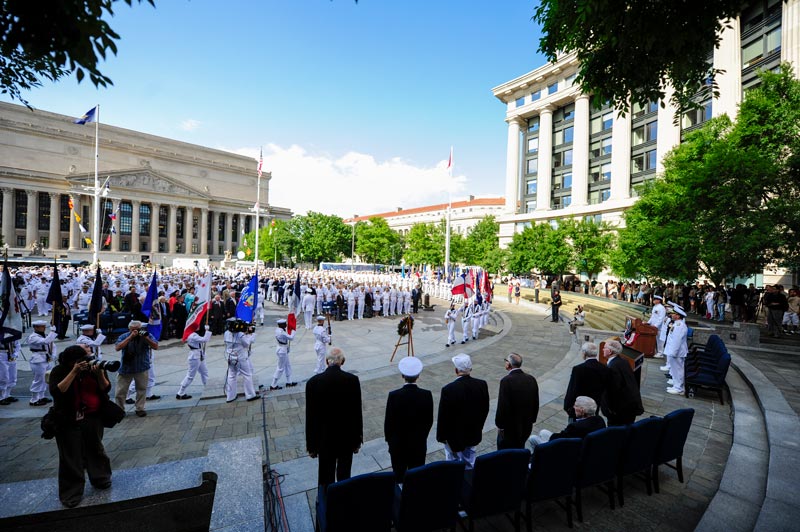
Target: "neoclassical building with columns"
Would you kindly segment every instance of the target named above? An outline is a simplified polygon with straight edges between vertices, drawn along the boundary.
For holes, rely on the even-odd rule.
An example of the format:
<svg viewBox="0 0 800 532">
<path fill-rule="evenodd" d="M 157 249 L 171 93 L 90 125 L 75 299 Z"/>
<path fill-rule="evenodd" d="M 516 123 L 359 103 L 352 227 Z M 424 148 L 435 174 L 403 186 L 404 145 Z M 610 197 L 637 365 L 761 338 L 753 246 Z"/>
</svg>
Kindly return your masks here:
<svg viewBox="0 0 800 532">
<path fill-rule="evenodd" d="M 663 158 L 685 135 L 713 117 L 725 113 L 734 118 L 745 91 L 758 83 L 758 71 L 777 69 L 781 62 L 790 62 L 798 74 L 800 51 L 800 0 L 758 0 L 750 3 L 737 19 L 728 22 L 719 47 L 713 51 L 713 66 L 725 72 L 718 77 L 719 97 L 699 102 L 702 109 L 682 115 L 678 124 L 673 121 L 677 110 L 667 103 L 663 109 L 656 101 L 644 106 L 633 105 L 623 117 L 609 107 L 592 108 L 589 97 L 573 84 L 578 67 L 575 54 L 564 54 L 553 64 L 548 64 L 494 88 L 493 93 L 506 107 L 505 120 L 508 126 L 504 213 L 499 217 L 501 245 L 507 245 L 515 234 L 528 224 L 568 217 L 587 217 L 618 223 L 622 212 L 636 201 L 635 186 L 663 171 Z"/>
<path fill-rule="evenodd" d="M 256 228 L 254 208 L 257 184 L 257 162 L 252 158 L 99 123 L 98 181 L 108 186 L 100 198 L 100 262 L 152 263 L 168 266 L 178 259 L 220 260 L 228 250 L 235 252 L 243 233 Z M 94 183 L 95 124 L 79 125 L 72 123 L 75 118 L 7 103 L 0 103 L 0 176 L 2 235 L 10 256 L 27 256 L 36 242 L 47 256 L 92 261 L 92 249 L 83 238 L 92 236 L 95 197 L 91 189 Z M 268 218 L 290 219 L 292 214 L 289 209 L 269 205 L 269 172 L 261 178 L 261 227 L 265 226 Z M 70 198 L 79 222 L 70 210 Z M 81 227 L 89 231 L 82 235 Z"/>
</svg>

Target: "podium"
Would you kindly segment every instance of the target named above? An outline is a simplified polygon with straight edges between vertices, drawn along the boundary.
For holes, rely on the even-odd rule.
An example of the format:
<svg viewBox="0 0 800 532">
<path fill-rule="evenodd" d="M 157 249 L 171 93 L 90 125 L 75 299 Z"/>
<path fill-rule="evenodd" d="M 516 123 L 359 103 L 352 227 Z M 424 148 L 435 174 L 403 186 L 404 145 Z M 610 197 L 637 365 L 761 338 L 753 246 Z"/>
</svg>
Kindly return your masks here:
<svg viewBox="0 0 800 532">
<path fill-rule="evenodd" d="M 632 339 L 629 343 L 624 343 L 625 346 L 638 352 L 643 354 L 646 358 L 652 358 L 656 353 L 657 344 L 656 339 L 658 332 L 657 328 L 645 322 L 638 318 L 627 317 L 626 322 L 631 331 Z"/>
<path fill-rule="evenodd" d="M 638 386 L 641 382 L 641 370 L 644 358 L 643 354 L 623 344 L 623 352 L 619 356 L 629 364 L 634 373 Z M 606 341 L 604 341 L 599 344 L 599 352 L 598 359 L 602 364 L 607 365 L 608 363 L 608 359 L 605 355 L 603 349 Z M 619 340 L 619 337 L 612 337 L 607 340 Z"/>
</svg>

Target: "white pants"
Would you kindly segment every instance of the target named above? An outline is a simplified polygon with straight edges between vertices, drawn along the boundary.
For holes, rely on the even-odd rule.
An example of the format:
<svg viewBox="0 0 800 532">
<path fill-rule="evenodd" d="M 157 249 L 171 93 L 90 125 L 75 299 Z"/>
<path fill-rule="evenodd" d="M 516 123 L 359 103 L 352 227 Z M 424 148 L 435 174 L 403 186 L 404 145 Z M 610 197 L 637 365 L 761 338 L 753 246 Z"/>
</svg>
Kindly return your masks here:
<svg viewBox="0 0 800 532">
<path fill-rule="evenodd" d="M 450 344 L 456 344 L 455 331 L 456 324 L 454 319 L 451 319 L 447 325 L 448 335 L 448 339 L 447 343 Z"/>
<path fill-rule="evenodd" d="M 536 445 L 548 442 L 553 433 L 547 429 L 543 429 L 537 434 L 531 435 L 528 441 L 530 450 L 534 449 Z"/>
<path fill-rule="evenodd" d="M 244 390 L 246 399 L 250 399 L 256 395 L 253 380 L 252 364 L 248 357 L 239 357 L 237 364 L 228 364 L 228 374 L 226 386 L 226 400 L 231 401 L 235 400 L 237 396 L 237 378 L 240 374 L 243 379 Z"/>
<path fill-rule="evenodd" d="M 411 310 L 411 301 L 409 300 L 404 300 L 403 306 L 403 310 L 404 314 L 409 314 Z"/>
<path fill-rule="evenodd" d="M 13 388 L 17 382 L 17 368 L 16 361 L 13 362 L 5 360 L 0 361 L 0 401 L 10 396 Z M 7 355 L 4 355 L 7 359 Z"/>
<path fill-rule="evenodd" d="M 196 375 L 199 371 L 203 385 L 206 385 L 209 373 L 205 361 L 198 358 L 190 358 L 188 361 L 188 370 L 185 377 L 181 383 L 178 395 L 184 395 L 188 387 L 193 381 Z"/>
<path fill-rule="evenodd" d="M 466 463 L 466 470 L 473 469 L 476 458 L 476 452 L 474 447 L 467 447 L 462 451 L 454 453 L 446 442 L 444 445 L 445 456 L 445 460 L 450 461 L 461 461 Z"/>
<path fill-rule="evenodd" d="M 309 330 L 312 326 L 312 319 L 313 311 L 311 310 L 306 310 L 308 311 L 304 311 L 304 316 L 305 328 Z"/>
<path fill-rule="evenodd" d="M 289 359 L 288 353 L 281 353 L 277 353 L 278 363 L 277 368 L 274 374 L 271 386 L 276 387 L 279 380 L 282 375 L 285 375 L 286 383 L 292 382 L 291 377 L 291 365 Z"/>
<path fill-rule="evenodd" d="M 355 300 L 348 300 L 347 303 L 347 318 L 348 320 L 352 320 L 354 316 L 355 308 Z"/>
<path fill-rule="evenodd" d="M 657 344 L 656 353 L 659 354 L 663 354 L 664 347 L 665 343 L 665 339 L 661 337 L 660 333 L 659 333 L 656 340 Z"/>
<path fill-rule="evenodd" d="M 357 315 L 359 320 L 363 319 L 364 311 L 364 301 L 365 300 L 361 299 L 358 302 L 358 308 Z"/>
<path fill-rule="evenodd" d="M 46 297 L 41 297 L 36 299 L 36 306 L 39 317 L 46 316 L 48 313 L 48 305 L 46 302 Z"/>
<path fill-rule="evenodd" d="M 481 319 L 482 318 L 478 317 L 472 319 L 472 335 L 473 339 L 477 339 L 478 337 L 481 324 Z"/>
<path fill-rule="evenodd" d="M 468 319 L 462 319 L 462 328 L 463 332 L 462 337 L 462 341 L 466 342 L 469 338 L 469 333 L 471 322 L 471 318 L 466 318 Z"/>
<path fill-rule="evenodd" d="M 33 379 L 30 386 L 31 398 L 30 402 L 33 403 L 44 398 L 46 394 L 48 387 L 47 383 L 45 381 L 45 375 L 49 364 L 46 362 L 30 362 L 30 367 L 33 374 Z"/>
<path fill-rule="evenodd" d="M 388 313 L 389 316 L 394 316 L 397 312 L 397 299 L 395 298 L 390 298 Z"/>
<path fill-rule="evenodd" d="M 315 351 L 317 358 L 317 363 L 315 369 L 315 374 L 323 373 L 326 369 L 326 359 L 327 349 L 325 345 L 319 342 L 315 343 Z"/>
<path fill-rule="evenodd" d="M 684 392 L 684 364 L 685 358 L 681 357 L 667 356 L 667 364 L 670 369 L 670 375 L 672 376 L 673 382 L 672 387 L 681 392 Z"/>
</svg>

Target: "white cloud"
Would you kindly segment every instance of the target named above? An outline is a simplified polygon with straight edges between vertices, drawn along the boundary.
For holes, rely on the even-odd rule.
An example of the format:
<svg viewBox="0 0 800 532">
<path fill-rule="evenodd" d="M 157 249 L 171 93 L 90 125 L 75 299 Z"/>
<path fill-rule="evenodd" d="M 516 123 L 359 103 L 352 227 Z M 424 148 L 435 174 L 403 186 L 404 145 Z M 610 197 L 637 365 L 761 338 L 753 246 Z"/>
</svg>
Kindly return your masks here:
<svg viewBox="0 0 800 532">
<path fill-rule="evenodd" d="M 310 210 L 349 218 L 355 214 L 364 215 L 392 211 L 399 207 L 410 208 L 446 202 L 449 193 L 456 199 L 464 194 L 468 179 L 464 176 L 449 177 L 446 169 L 447 158 L 430 167 L 417 167 L 397 157 L 384 161 L 377 161 L 372 155 L 355 152 L 349 152 L 339 157 L 333 157 L 327 154 L 313 154 L 296 144 L 286 149 L 273 143 L 264 147 L 264 171 L 273 173 L 270 183 L 270 204 L 292 209 L 295 214 L 304 214 Z M 244 148 L 230 151 L 258 159 L 258 149 Z"/>
<path fill-rule="evenodd" d="M 201 123 L 200 121 L 193 119 L 188 119 L 181 122 L 179 128 L 185 131 L 195 131 L 200 127 Z"/>
</svg>

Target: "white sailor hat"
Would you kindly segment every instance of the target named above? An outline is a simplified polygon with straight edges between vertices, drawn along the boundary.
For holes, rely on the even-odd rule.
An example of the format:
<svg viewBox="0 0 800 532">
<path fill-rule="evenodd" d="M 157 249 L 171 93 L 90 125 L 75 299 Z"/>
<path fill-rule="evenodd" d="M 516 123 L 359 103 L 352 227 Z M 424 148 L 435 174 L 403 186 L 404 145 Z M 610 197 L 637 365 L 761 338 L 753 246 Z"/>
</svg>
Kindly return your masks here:
<svg viewBox="0 0 800 532">
<path fill-rule="evenodd" d="M 313 293 L 312 289 L 311 288 L 307 288 L 306 291 L 306 293 Z"/>
<path fill-rule="evenodd" d="M 92 324 L 89 323 L 81 325 L 80 329 L 81 331 L 86 330 L 94 329 L 96 327 Z"/>
<path fill-rule="evenodd" d="M 47 326 L 48 324 L 48 322 L 43 320 L 37 320 L 32 322 L 32 326 L 34 327 L 41 326 Z"/>
<path fill-rule="evenodd" d="M 658 299 L 663 301 L 663 296 L 657 294 L 653 296 L 653 299 Z"/>
<path fill-rule="evenodd" d="M 472 364 L 470 356 L 466 354 L 462 353 L 452 357 L 452 361 L 456 369 L 460 371 L 470 371 L 472 368 Z"/>
<path fill-rule="evenodd" d="M 399 361 L 398 368 L 401 374 L 406 377 L 417 377 L 421 372 L 423 368 L 423 363 L 416 357 L 412 356 L 408 356 Z"/>
<path fill-rule="evenodd" d="M 275 322 L 279 325 L 287 324 L 287 320 L 285 319 L 279 319 Z"/>
<path fill-rule="evenodd" d="M 678 314 L 683 317 L 685 317 L 687 316 L 685 311 L 684 310 L 684 309 L 679 306 L 676 305 L 673 309 L 673 312 Z"/>
<path fill-rule="evenodd" d="M 326 319 L 324 315 L 318 315 L 316 318 L 317 321 L 324 321 Z"/>
</svg>

